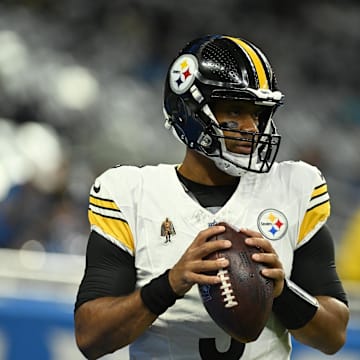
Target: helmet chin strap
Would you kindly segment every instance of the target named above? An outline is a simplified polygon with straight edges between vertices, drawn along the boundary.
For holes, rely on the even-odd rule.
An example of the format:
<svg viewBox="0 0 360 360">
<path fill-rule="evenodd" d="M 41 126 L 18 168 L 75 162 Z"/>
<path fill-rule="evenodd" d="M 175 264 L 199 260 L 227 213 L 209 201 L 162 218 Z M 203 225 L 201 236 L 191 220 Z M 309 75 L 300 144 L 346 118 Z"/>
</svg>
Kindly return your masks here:
<svg viewBox="0 0 360 360">
<path fill-rule="evenodd" d="M 253 154 L 250 160 L 250 155 L 237 154 L 227 151 L 228 152 L 222 156 L 224 157 L 210 157 L 217 167 L 222 171 L 231 176 L 237 176 L 235 177 L 241 176 L 245 174 L 250 170 L 257 170 L 261 167 L 257 162 L 257 155 Z"/>
<path fill-rule="evenodd" d="M 225 160 L 220 158 L 212 158 L 212 159 L 219 170 L 220 170 L 231 176 L 238 177 L 240 177 L 246 174 L 247 172 L 248 171 L 232 164 Z"/>
</svg>

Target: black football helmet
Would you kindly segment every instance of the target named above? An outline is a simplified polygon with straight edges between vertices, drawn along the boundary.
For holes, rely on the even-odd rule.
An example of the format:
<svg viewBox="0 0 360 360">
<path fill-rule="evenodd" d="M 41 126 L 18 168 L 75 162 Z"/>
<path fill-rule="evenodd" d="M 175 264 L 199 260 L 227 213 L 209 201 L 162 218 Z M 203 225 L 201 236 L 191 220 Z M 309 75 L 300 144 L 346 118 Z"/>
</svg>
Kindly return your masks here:
<svg viewBox="0 0 360 360">
<path fill-rule="evenodd" d="M 277 131 L 272 119 L 274 112 L 283 101 L 283 95 L 277 88 L 275 76 L 267 59 L 263 53 L 251 43 L 243 39 L 220 35 L 211 35 L 196 39 L 187 44 L 170 66 L 167 75 L 164 92 L 164 113 L 166 120 L 165 125 L 168 129 L 172 129 L 175 136 L 190 148 L 195 150 L 213 160 L 219 169 L 232 176 L 240 176 L 249 171 L 260 173 L 268 172 L 274 162 L 280 143 L 281 138 Z M 236 100 L 249 101 L 261 107 L 259 119 L 259 132 L 253 133 L 237 130 L 232 130 L 233 136 L 227 138 L 235 140 L 251 142 L 252 150 L 250 155 L 237 154 L 227 150 L 223 130 L 230 131 L 220 126 L 212 110 L 212 104 L 219 100 Z"/>
</svg>

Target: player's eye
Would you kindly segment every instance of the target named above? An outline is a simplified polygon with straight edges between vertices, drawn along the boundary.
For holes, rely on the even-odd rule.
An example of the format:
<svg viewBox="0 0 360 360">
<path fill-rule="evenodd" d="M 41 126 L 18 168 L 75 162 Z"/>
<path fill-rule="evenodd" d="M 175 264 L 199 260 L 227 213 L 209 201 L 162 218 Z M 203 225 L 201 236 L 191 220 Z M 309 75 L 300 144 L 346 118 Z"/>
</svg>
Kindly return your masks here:
<svg viewBox="0 0 360 360">
<path fill-rule="evenodd" d="M 220 123 L 221 128 L 224 130 L 236 130 L 238 127 L 238 122 L 229 120 L 230 121 L 225 121 Z"/>
</svg>

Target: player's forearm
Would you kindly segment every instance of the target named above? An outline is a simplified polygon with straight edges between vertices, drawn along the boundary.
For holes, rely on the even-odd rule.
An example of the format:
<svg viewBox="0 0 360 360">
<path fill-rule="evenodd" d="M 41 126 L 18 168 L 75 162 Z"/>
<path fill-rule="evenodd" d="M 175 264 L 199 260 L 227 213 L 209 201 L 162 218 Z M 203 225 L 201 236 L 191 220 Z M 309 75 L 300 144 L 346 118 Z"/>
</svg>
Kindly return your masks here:
<svg viewBox="0 0 360 360">
<path fill-rule="evenodd" d="M 319 307 L 315 315 L 311 321 L 301 328 L 296 330 L 291 330 L 291 334 L 299 341 L 307 345 L 318 349 L 327 354 L 334 354 L 344 345 L 346 337 L 346 328 L 349 318 L 349 311 L 345 304 L 333 298 L 325 296 L 319 296 L 317 298 L 319 302 Z"/>
<path fill-rule="evenodd" d="M 130 295 L 122 297 L 105 297 L 90 301 L 80 306 L 75 315 L 75 326 L 76 340 L 79 348 L 88 359 L 96 359 L 105 354 L 113 352 L 127 345 L 136 339 L 145 330 L 153 323 L 157 316 L 151 313 L 144 305 L 141 299 L 139 291 L 136 291 Z"/>
</svg>

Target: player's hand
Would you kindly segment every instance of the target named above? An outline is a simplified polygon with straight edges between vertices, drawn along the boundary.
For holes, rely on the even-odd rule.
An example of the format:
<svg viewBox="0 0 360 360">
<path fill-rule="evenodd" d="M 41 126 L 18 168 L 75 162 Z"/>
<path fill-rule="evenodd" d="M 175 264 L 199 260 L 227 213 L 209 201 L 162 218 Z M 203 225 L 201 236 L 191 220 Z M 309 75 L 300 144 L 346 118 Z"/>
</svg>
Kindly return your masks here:
<svg viewBox="0 0 360 360">
<path fill-rule="evenodd" d="M 177 295 L 182 296 L 196 283 L 203 284 L 216 284 L 220 282 L 220 278 L 215 275 L 205 275 L 204 272 L 215 271 L 224 268 L 229 265 L 228 259 L 204 260 L 203 258 L 215 251 L 231 247 L 231 242 L 227 240 L 219 240 L 207 242 L 207 239 L 225 231 L 225 227 L 221 226 L 213 226 L 199 233 L 180 259 L 170 271 L 169 274 L 169 281 L 172 288 Z"/>
<path fill-rule="evenodd" d="M 284 283 L 285 273 L 281 262 L 276 252 L 273 248 L 270 241 L 264 238 L 261 233 L 244 228 L 240 230 L 249 236 L 245 241 L 247 245 L 258 247 L 264 250 L 264 253 L 257 253 L 252 255 L 252 259 L 257 262 L 264 264 L 268 268 L 262 269 L 262 275 L 266 277 L 274 280 L 274 298 L 280 295 L 283 289 Z"/>
</svg>

